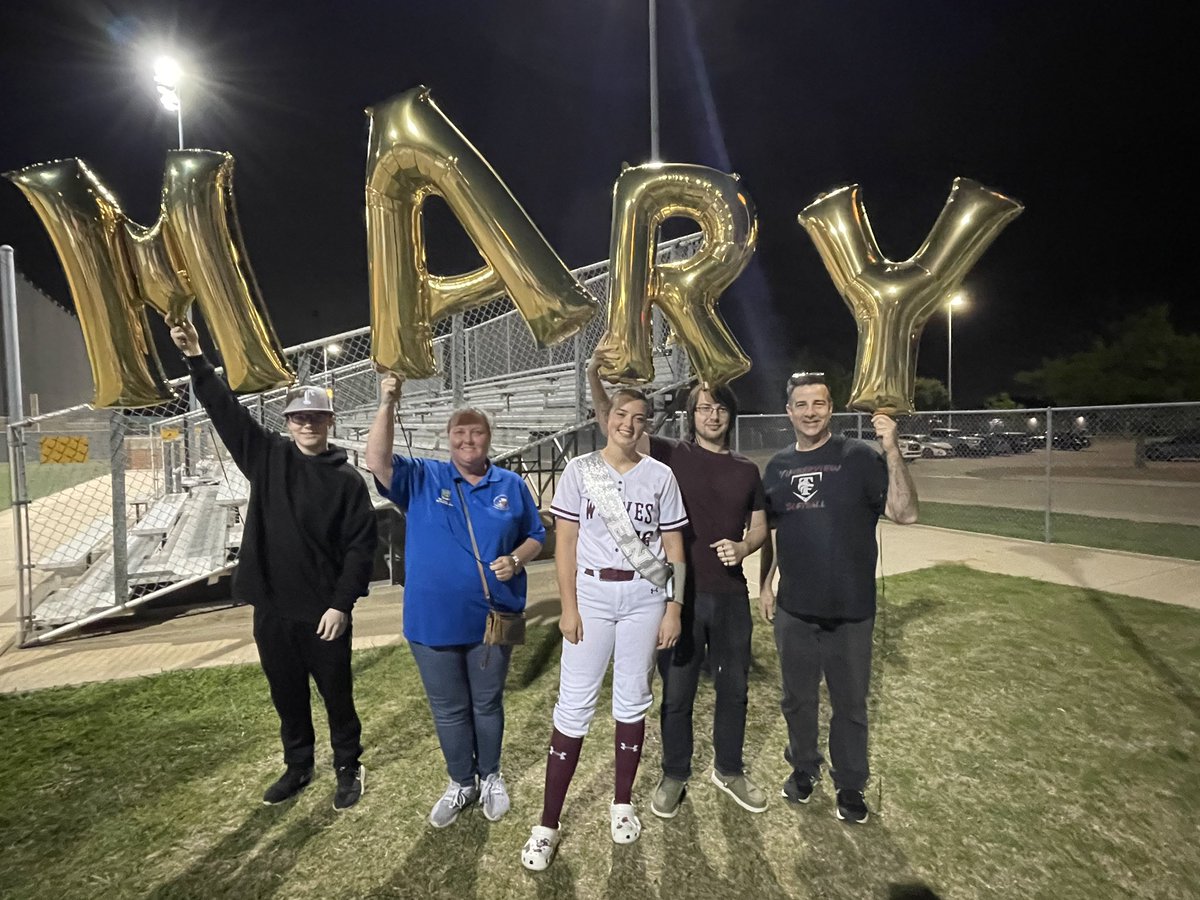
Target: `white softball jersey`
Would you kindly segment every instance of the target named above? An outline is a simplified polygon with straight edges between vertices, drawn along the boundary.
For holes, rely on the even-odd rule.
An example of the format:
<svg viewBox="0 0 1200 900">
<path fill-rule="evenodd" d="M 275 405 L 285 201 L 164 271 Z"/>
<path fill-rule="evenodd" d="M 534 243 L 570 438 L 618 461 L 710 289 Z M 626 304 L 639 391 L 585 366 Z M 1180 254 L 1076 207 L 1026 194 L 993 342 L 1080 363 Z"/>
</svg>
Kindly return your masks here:
<svg viewBox="0 0 1200 900">
<path fill-rule="evenodd" d="M 648 456 L 644 456 L 633 468 L 622 474 L 608 465 L 609 473 L 616 483 L 636 532 L 648 548 L 660 559 L 664 559 L 661 537 L 662 532 L 682 529 L 688 520 L 676 479 L 668 466 Z M 577 565 L 582 568 L 610 568 L 629 569 L 633 568 L 613 539 L 603 519 L 590 499 L 579 468 L 579 458 L 569 462 L 558 482 L 550 509 L 556 517 L 579 523 L 579 535 L 577 547 Z"/>
</svg>

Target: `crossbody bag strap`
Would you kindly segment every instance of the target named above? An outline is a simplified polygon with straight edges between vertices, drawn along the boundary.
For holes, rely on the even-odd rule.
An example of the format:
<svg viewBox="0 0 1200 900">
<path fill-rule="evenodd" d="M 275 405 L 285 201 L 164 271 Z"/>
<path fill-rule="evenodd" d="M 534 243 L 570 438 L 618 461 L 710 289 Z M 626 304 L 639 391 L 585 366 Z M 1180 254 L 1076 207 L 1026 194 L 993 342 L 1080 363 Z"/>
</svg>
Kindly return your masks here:
<svg viewBox="0 0 1200 900">
<path fill-rule="evenodd" d="M 657 558 L 641 540 L 635 529 L 620 495 L 619 489 L 598 450 L 581 458 L 579 464 L 585 487 L 593 503 L 625 558 L 642 576 L 659 587 L 666 587 L 673 571 L 670 566 Z"/>
<path fill-rule="evenodd" d="M 495 609 L 491 596 L 474 532 L 465 494 L 463 490 L 461 481 L 455 480 L 456 488 L 462 505 L 473 552 L 486 601 L 491 609 Z"/>
</svg>

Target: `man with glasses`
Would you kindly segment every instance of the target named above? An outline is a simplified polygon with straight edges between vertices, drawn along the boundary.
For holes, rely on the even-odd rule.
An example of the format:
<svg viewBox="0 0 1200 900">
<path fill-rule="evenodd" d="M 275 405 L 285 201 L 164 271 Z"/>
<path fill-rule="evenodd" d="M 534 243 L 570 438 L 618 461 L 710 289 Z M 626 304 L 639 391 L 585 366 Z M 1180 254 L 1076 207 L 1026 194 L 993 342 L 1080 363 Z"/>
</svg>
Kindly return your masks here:
<svg viewBox="0 0 1200 900">
<path fill-rule="evenodd" d="M 829 737 L 830 772 L 836 789 L 836 817 L 847 823 L 865 823 L 869 813 L 863 794 L 869 776 L 867 706 L 875 609 L 876 527 L 880 514 L 901 525 L 917 521 L 918 503 L 915 487 L 899 448 L 894 419 L 878 412 L 871 418 L 883 452 L 866 442 L 831 433 L 832 398 L 822 373 L 794 373 L 787 382 L 787 412 L 797 438 L 794 445 L 774 455 L 763 474 L 772 538 L 764 544 L 761 560 L 760 608 L 765 619 L 773 621 L 782 674 L 782 709 L 790 739 L 785 757 L 793 768 L 781 794 L 792 803 L 807 804 L 815 788 L 823 759 L 818 748 L 819 683 L 824 674 L 832 709 Z M 781 575 L 777 595 L 773 583 L 777 567 Z"/>
<path fill-rule="evenodd" d="M 338 812 L 356 804 L 364 790 L 364 770 L 359 761 L 361 728 L 352 697 L 351 644 L 351 611 L 358 597 L 368 594 L 376 542 L 376 522 L 365 481 L 348 461 L 346 451 L 328 443 L 334 412 L 326 389 L 305 385 L 288 391 L 283 412 L 291 441 L 265 428 L 240 404 L 203 355 L 192 323 L 168 319 L 172 339 L 188 360 L 193 389 L 234 462 L 250 482 L 250 492 L 238 562 L 233 579 L 234 596 L 254 605 L 253 634 L 280 724 L 286 770 L 263 794 L 265 805 L 282 803 L 302 791 L 313 778 L 315 737 L 311 713 L 309 678 L 314 680 L 326 706 L 337 784 L 332 805 Z"/>
<path fill-rule="evenodd" d="M 638 450 L 670 466 L 678 482 L 690 522 L 683 532 L 689 574 L 682 617 L 682 632 L 678 645 L 659 653 L 659 669 L 665 685 L 661 713 L 663 775 L 651 801 L 651 812 L 664 819 L 677 815 L 691 775 L 693 748 L 693 709 L 701 668 L 707 652 L 716 694 L 713 729 L 714 763 L 711 781 L 744 809 L 757 813 L 767 809 L 767 794 L 746 775 L 742 756 L 746 718 L 752 623 L 742 561 L 761 547 L 767 536 L 765 500 L 759 471 L 753 462 L 729 449 L 729 438 L 737 413 L 737 397 L 727 385 L 707 389 L 699 385 L 691 390 L 687 403 L 688 436 L 685 441 L 645 435 Z M 605 423 L 611 402 L 598 374 L 603 358 L 593 355 L 587 370 L 593 403 L 599 423 Z"/>
</svg>

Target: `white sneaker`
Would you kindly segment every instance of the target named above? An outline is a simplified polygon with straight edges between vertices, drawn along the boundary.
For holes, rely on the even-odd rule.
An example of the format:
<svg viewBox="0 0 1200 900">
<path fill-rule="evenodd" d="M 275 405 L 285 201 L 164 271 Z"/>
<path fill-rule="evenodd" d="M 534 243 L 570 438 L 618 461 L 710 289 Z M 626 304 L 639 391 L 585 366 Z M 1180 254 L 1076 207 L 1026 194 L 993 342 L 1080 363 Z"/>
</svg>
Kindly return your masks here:
<svg viewBox="0 0 1200 900">
<path fill-rule="evenodd" d="M 429 823 L 435 827 L 444 828 L 453 823 L 464 808 L 477 802 L 480 795 L 479 788 L 473 779 L 469 785 L 461 785 L 452 781 L 448 785 L 443 795 L 432 808 L 428 818 Z"/>
<path fill-rule="evenodd" d="M 632 843 L 639 838 L 641 830 L 641 824 L 636 814 L 635 807 L 631 804 L 621 804 L 613 803 L 610 808 L 611 828 L 611 834 L 614 842 L 620 844 Z"/>
<path fill-rule="evenodd" d="M 548 828 L 538 825 L 532 828 L 531 835 L 522 849 L 521 860 L 524 867 L 532 871 L 544 871 L 551 863 L 555 855 L 560 839 L 560 830 Z"/>
<path fill-rule="evenodd" d="M 510 809 L 510 800 L 503 777 L 499 772 L 486 777 L 480 784 L 480 800 L 485 818 L 489 821 L 496 822 Z"/>
</svg>

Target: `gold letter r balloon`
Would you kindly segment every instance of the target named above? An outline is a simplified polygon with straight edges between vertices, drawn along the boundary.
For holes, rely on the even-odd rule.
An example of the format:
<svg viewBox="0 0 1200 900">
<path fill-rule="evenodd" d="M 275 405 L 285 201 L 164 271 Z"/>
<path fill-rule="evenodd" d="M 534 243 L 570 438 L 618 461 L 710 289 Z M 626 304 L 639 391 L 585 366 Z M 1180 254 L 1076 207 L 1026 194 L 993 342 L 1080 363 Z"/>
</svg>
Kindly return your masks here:
<svg viewBox="0 0 1200 900">
<path fill-rule="evenodd" d="M 801 212 L 799 219 L 816 246 L 839 293 L 853 313 L 858 327 L 858 346 L 850 408 L 893 413 L 912 411 L 919 338 L 926 321 L 955 289 L 1002 229 L 1023 210 L 1023 205 L 968 178 L 956 178 L 939 217 L 919 250 L 908 260 L 897 264 L 881 255 L 856 184 L 819 197 Z"/>
</svg>

